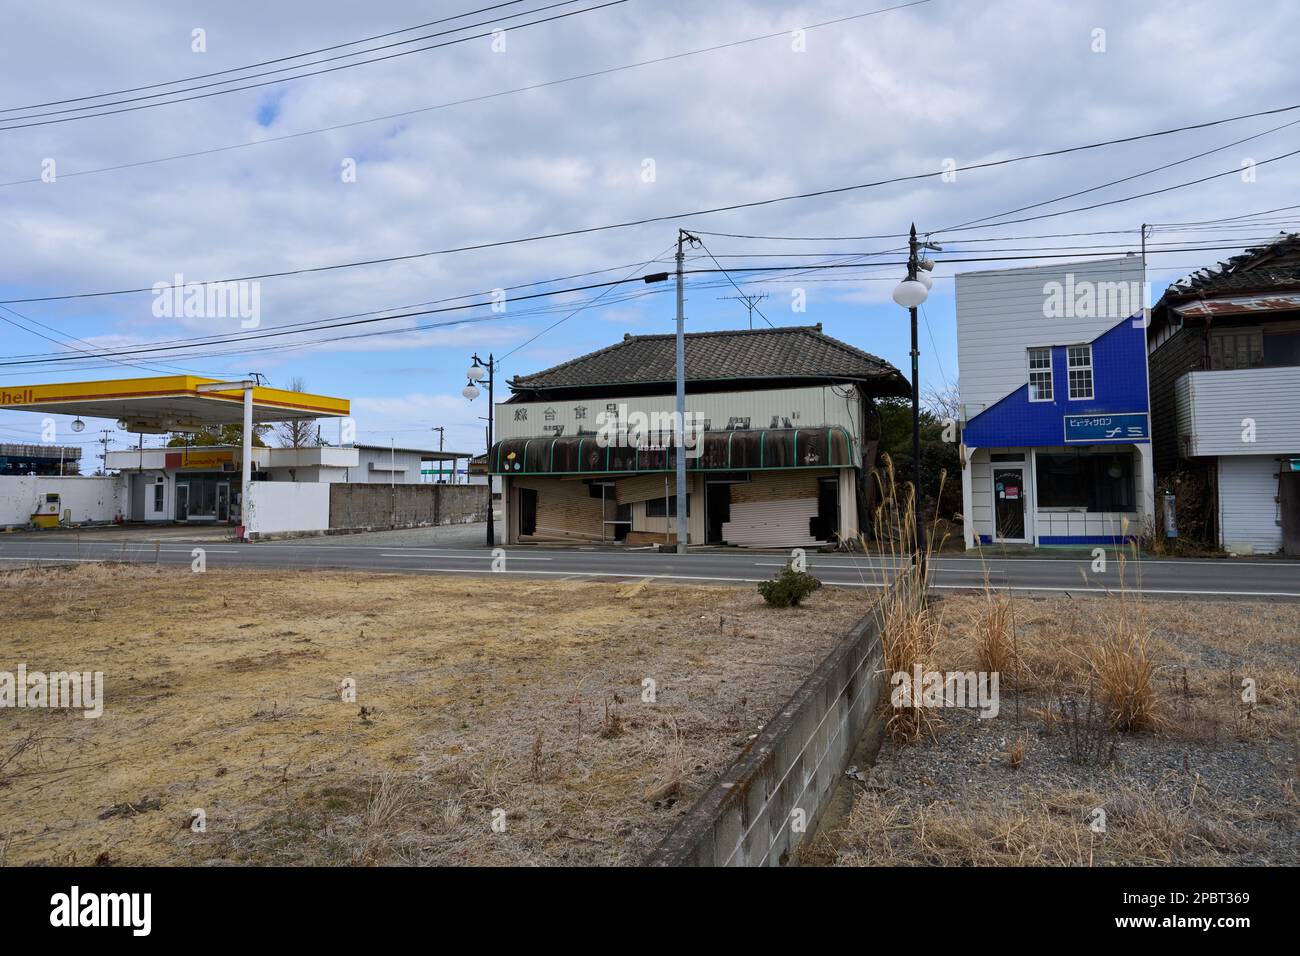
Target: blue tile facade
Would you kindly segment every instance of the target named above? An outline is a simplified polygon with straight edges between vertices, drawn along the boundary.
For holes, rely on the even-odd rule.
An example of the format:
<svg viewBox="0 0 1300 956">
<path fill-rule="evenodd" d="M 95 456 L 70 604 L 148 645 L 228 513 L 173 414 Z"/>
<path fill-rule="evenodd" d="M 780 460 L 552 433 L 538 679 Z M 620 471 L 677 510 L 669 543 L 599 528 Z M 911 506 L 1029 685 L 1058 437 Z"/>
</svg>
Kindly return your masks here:
<svg viewBox="0 0 1300 956">
<path fill-rule="evenodd" d="M 962 438 L 967 447 L 1042 447 L 1064 445 L 1064 417 L 1071 415 L 1141 413 L 1149 423 L 1146 332 L 1138 315 L 1121 321 L 1091 342 L 1094 386 L 1092 400 L 1068 400 L 1067 346 L 1052 346 L 1053 400 L 1031 403 L 1028 394 L 1028 369 L 1026 364 L 1025 383 L 971 420 L 964 429 Z M 1145 438 L 1123 437 L 1125 444 L 1149 443 L 1149 427 Z"/>
</svg>

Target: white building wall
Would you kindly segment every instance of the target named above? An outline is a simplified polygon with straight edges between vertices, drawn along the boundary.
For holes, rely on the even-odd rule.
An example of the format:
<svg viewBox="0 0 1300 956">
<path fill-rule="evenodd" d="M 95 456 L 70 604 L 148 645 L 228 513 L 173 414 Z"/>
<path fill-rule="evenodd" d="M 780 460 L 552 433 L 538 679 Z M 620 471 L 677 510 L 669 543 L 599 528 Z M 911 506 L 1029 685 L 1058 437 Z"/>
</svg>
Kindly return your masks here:
<svg viewBox="0 0 1300 956">
<path fill-rule="evenodd" d="M 1175 394 L 1180 451 L 1189 456 L 1276 454 L 1290 456 L 1300 455 L 1300 416 L 1297 412 L 1297 397 L 1300 393 L 1300 366 L 1190 372 L 1176 381 Z M 1190 442 L 1183 442 L 1183 436 L 1190 436 Z"/>
<path fill-rule="evenodd" d="M 349 482 L 394 484 L 421 483 L 422 453 L 374 448 L 357 448 L 358 460 L 356 466 L 345 470 L 344 480 Z"/>
<path fill-rule="evenodd" d="M 325 530 L 329 528 L 330 487 L 327 483 L 256 481 L 250 484 L 247 529 L 250 534 L 269 534 L 274 533 Z"/>
<path fill-rule="evenodd" d="M 60 516 L 70 510 L 73 523 L 112 521 L 121 511 L 123 500 L 123 482 L 117 477 L 0 476 L 0 526 L 27 525 L 39 502 L 46 493 L 59 493 L 61 497 Z"/>
<path fill-rule="evenodd" d="M 1094 340 L 1125 317 L 1141 310 L 1144 302 L 1138 301 L 1130 311 L 1112 315 L 1109 307 L 1101 315 L 1048 317 L 1044 312 L 1048 297 L 1045 288 L 1051 283 L 1120 283 L 1142 290 L 1145 273 L 1139 256 L 1114 259 L 957 274 L 955 281 L 958 322 L 959 384 L 961 401 L 970 417 L 1000 400 L 1027 381 L 1027 348 L 1059 346 Z"/>
<path fill-rule="evenodd" d="M 1279 504 L 1276 500 L 1279 493 L 1278 474 L 1280 466 L 1276 458 L 1265 456 L 1224 456 L 1217 460 L 1220 539 L 1225 550 L 1236 554 L 1275 553 L 1282 549 L 1283 543 Z"/>
</svg>

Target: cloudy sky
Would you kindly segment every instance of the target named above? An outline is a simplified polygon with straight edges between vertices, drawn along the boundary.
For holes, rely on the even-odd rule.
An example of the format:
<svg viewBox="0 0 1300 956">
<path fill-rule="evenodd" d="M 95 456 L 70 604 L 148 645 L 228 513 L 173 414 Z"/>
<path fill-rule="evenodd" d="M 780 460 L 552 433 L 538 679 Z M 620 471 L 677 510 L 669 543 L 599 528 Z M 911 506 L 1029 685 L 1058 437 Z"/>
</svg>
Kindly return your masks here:
<svg viewBox="0 0 1300 956">
<path fill-rule="evenodd" d="M 718 233 L 787 237 L 895 237 L 914 222 L 944 245 L 921 331 L 923 383 L 938 388 L 957 379 L 951 275 L 1000 263 L 943 264 L 957 257 L 1136 249 L 1141 223 L 1181 224 L 1254 213 L 1300 203 L 1300 156 L 1265 162 L 1300 147 L 1299 110 L 1070 154 L 707 215 L 690 212 L 958 167 L 1295 105 L 1300 8 L 1289 2 L 1173 2 L 933 0 L 881 12 L 890 1 L 632 0 L 592 10 L 606 0 L 531 0 L 408 32 L 393 32 L 492 5 L 486 0 L 451 2 L 314 0 L 175 2 L 47 0 L 10 9 L 0 47 L 0 300 L 0 387 L 190 370 L 223 377 L 257 370 L 281 387 L 300 377 L 310 391 L 352 398 L 359 440 L 436 447 L 435 425 L 446 425 L 448 448 L 481 451 L 483 399 L 471 406 L 459 395 L 470 353 L 505 355 L 503 377 L 532 372 L 634 334 L 672 331 L 672 288 L 638 283 L 523 301 L 521 296 L 668 269 L 678 226 Z M 809 324 L 907 368 L 907 315 L 888 299 L 900 274 L 897 238 L 803 241 L 702 236 L 723 266 L 776 265 L 787 271 L 733 275 L 746 293 L 766 293 L 756 323 Z M 677 214 L 680 218 L 568 237 L 260 281 L 258 328 L 482 302 L 508 288 L 504 312 L 478 308 L 119 359 L 13 365 L 17 361 L 207 336 L 249 335 L 238 316 L 167 317 L 147 292 L 49 301 L 53 297 L 285 271 L 400 256 Z M 1241 226 L 1155 228 L 1148 275 L 1157 297 L 1170 280 L 1300 221 L 1300 209 Z M 745 328 L 748 314 L 726 276 L 705 272 L 688 281 L 688 331 Z M 39 418 L 0 412 L 0 441 L 37 440 Z M 147 109 L 158 83 L 217 73 L 163 89 L 174 99 L 267 84 Z M 285 82 L 266 81 L 401 52 L 389 59 Z M 1129 201 L 1109 202 L 1229 171 L 1231 175 Z M 797 273 L 796 264 L 856 263 L 855 267 Z M 77 108 L 100 104 L 113 113 L 87 119 Z M 691 268 L 714 267 L 704 249 L 694 250 Z M 391 46 L 466 25 L 462 32 Z M 977 230 L 944 230 L 983 219 Z"/>
</svg>

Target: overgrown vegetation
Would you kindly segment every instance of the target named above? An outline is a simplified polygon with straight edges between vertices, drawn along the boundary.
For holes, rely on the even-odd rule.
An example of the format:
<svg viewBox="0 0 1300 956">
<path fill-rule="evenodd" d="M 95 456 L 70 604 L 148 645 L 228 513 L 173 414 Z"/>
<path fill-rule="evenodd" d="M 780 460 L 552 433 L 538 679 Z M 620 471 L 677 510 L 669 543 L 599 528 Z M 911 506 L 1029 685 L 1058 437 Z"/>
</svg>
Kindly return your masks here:
<svg viewBox="0 0 1300 956">
<path fill-rule="evenodd" d="M 984 720 L 972 708 L 898 707 L 885 700 L 889 734 L 845 825 L 819 834 L 810 858 L 845 865 L 1147 865 L 1300 864 L 1300 767 L 1297 653 L 1300 649 L 1300 610 L 1293 605 L 1180 602 L 1145 597 L 1131 586 L 1138 548 L 1112 559 L 1108 573 L 1113 586 L 1104 597 L 1020 599 L 986 581 L 981 593 L 923 598 L 924 571 L 909 563 L 906 548 L 892 550 L 896 571 L 880 606 L 886 670 L 999 672 L 1001 705 L 996 716 Z M 899 504 L 886 468 L 885 501 L 907 519 L 908 501 Z M 907 541 L 905 519 L 896 538 Z"/>
</svg>

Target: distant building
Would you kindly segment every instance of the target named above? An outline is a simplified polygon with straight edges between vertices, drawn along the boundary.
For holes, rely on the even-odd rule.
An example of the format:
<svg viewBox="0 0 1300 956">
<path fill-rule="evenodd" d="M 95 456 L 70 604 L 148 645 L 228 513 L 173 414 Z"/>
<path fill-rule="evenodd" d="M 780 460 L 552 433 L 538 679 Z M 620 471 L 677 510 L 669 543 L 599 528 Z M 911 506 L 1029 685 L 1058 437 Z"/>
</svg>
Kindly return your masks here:
<svg viewBox="0 0 1300 956">
<path fill-rule="evenodd" d="M 968 549 L 980 544 L 1083 545 L 1119 543 L 1151 526 L 1153 510 L 1153 476 L 1144 321 L 1144 269 L 1137 256 L 1080 263 L 957 274 L 956 301 L 962 429 L 964 534 Z"/>
<path fill-rule="evenodd" d="M 1290 233 L 1209 269 L 1201 270 L 1170 286 L 1153 309 L 1148 330 L 1157 475 L 1162 479 L 1184 471 L 1198 477 L 1209 491 L 1213 534 L 1224 549 L 1237 553 L 1300 553 L 1300 236 Z"/>
<path fill-rule="evenodd" d="M 699 430 L 688 454 L 687 514 L 690 543 L 780 547 L 811 546 L 857 536 L 870 482 L 863 475 L 874 462 L 876 444 L 867 434 L 876 398 L 911 394 L 907 382 L 892 364 L 824 334 L 820 325 L 686 335 L 686 411 Z M 511 398 L 494 409 L 496 441 L 489 454 L 489 471 L 501 477 L 506 542 L 543 541 L 619 542 L 643 545 L 675 542 L 677 512 L 674 440 L 675 336 L 637 336 L 537 373 L 510 380 Z"/>
<path fill-rule="evenodd" d="M 25 476 L 30 475 L 53 476 L 78 474 L 80 469 L 79 461 L 82 453 L 80 447 L 33 444 L 0 444 L 0 476 Z"/>
<path fill-rule="evenodd" d="M 357 449 L 358 459 L 356 466 L 347 469 L 344 476 L 338 480 L 361 483 L 436 483 L 439 479 L 439 462 L 443 463 L 442 480 L 447 483 L 460 483 L 463 479 L 463 468 L 458 463 L 469 458 L 468 453 L 445 452 L 378 444 L 357 444 L 349 447 Z"/>
<path fill-rule="evenodd" d="M 129 521 L 229 522 L 238 516 L 241 448 L 233 446 L 173 446 L 107 452 L 107 467 L 120 472 L 125 483 L 124 518 Z M 316 483 L 391 484 L 430 483 L 420 472 L 428 467 L 422 463 L 446 456 L 449 480 L 456 459 L 466 459 L 468 454 L 372 445 L 351 446 L 253 447 L 253 481 Z"/>
</svg>

